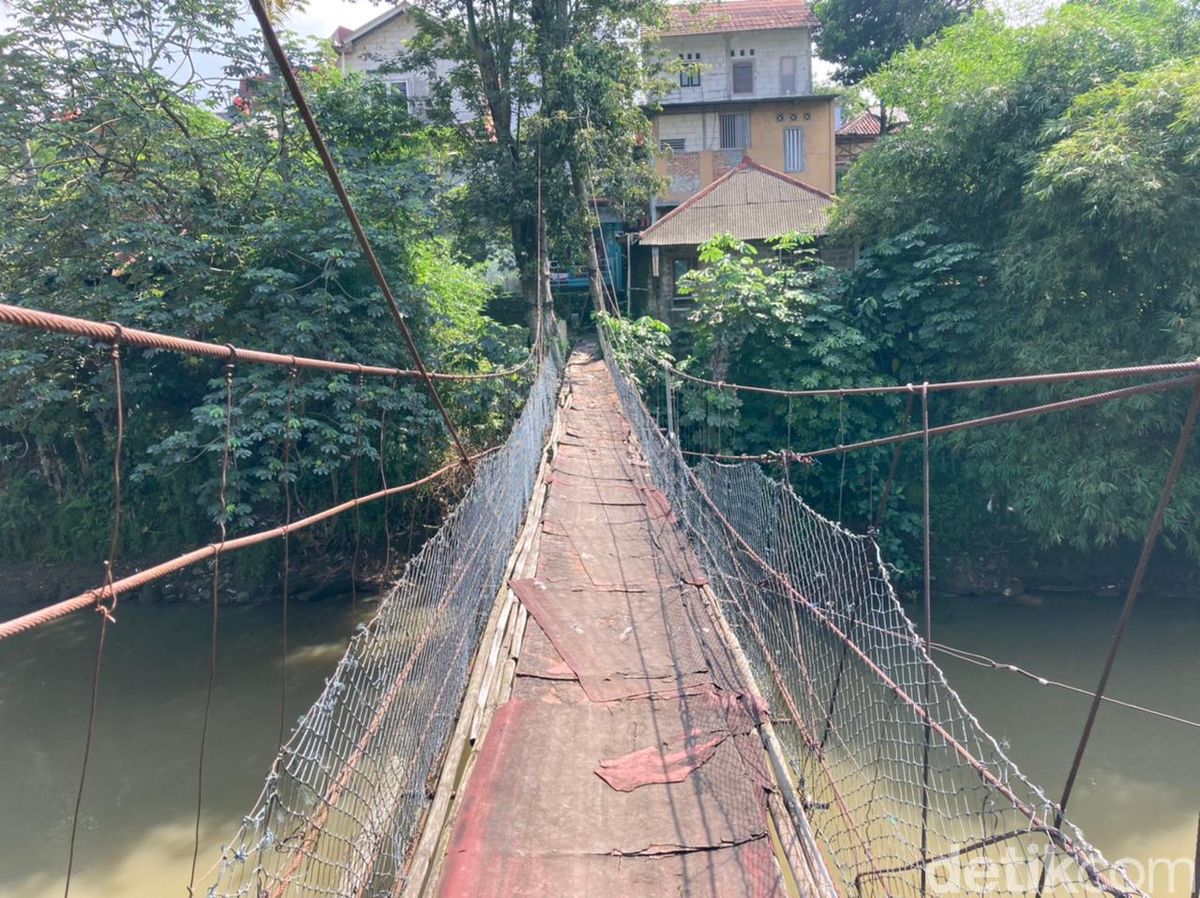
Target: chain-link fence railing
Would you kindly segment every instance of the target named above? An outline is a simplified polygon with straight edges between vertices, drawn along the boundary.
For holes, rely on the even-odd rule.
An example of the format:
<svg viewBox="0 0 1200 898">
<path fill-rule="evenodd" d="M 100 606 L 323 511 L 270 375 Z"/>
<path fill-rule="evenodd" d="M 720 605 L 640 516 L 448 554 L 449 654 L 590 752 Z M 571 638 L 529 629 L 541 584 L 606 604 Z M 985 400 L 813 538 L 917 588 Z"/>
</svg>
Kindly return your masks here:
<svg viewBox="0 0 1200 898">
<path fill-rule="evenodd" d="M 301 719 L 273 765 L 258 802 L 220 858 L 208 896 L 380 898 L 399 894 L 404 886 L 404 870 L 423 812 L 430 800 L 446 746 L 459 711 L 472 660 L 530 499 L 548 430 L 553 419 L 562 365 L 555 340 L 510 437 L 501 450 L 477 463 L 474 481 L 459 506 L 407 567 L 371 622 L 356 634 L 318 699 Z"/>
<path fill-rule="evenodd" d="M 1028 781 L 969 712 L 933 661 L 899 602 L 874 540 L 848 531 L 812 510 L 785 484 L 767 477 L 757 464 L 724 465 L 706 459 L 689 468 L 672 438 L 663 432 L 638 387 L 625 375 L 606 341 L 605 351 L 628 417 L 660 486 L 681 518 L 768 701 L 811 825 L 819 837 L 829 870 L 849 896 L 992 895 L 1141 895 L 1122 870 L 1107 862 L 1069 822 L 1055 828 L 1056 808 L 1040 789 Z M 662 388 L 662 382 L 642 376 L 646 391 Z"/>
</svg>

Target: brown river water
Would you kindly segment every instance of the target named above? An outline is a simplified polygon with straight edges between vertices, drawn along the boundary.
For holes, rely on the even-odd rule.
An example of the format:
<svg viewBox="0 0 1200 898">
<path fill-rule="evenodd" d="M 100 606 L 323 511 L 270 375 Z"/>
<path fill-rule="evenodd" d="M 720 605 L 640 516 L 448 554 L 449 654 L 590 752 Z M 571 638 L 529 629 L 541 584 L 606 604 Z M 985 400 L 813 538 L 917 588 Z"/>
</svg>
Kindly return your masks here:
<svg viewBox="0 0 1200 898">
<path fill-rule="evenodd" d="M 72 895 L 76 898 L 184 898 L 191 858 L 196 795 L 196 761 L 208 664 L 208 612 L 203 607 L 126 605 L 109 633 L 93 752 L 81 818 Z M 0 898 L 55 898 L 62 895 L 68 838 L 83 744 L 97 626 L 94 615 L 82 615 L 0 644 Z M 1157 867 L 1153 895 L 1187 895 L 1200 803 L 1200 731 L 1112 706 L 1104 708 L 1069 815 L 1110 859 L 1183 861 L 1174 882 Z M 220 664 L 209 736 L 199 870 L 206 871 L 253 803 L 275 751 L 279 717 L 279 607 L 263 606 L 221 608 Z M 1052 597 L 1040 608 L 1006 606 L 984 599 L 939 600 L 934 639 L 1029 669 L 1045 677 L 1091 686 L 1097 675 L 1120 605 L 1111 599 Z M 1061 787 L 1087 706 L 1085 698 L 939 655 L 938 660 L 972 712 L 1002 742 L 1025 774 L 1055 796 Z M 1113 678 L 1111 695 L 1200 720 L 1200 602 L 1149 601 L 1136 616 Z M 336 602 L 292 606 L 288 723 L 316 697 L 356 624 L 370 614 L 373 606 Z M 202 896 L 209 880 L 199 875 L 197 894 Z"/>
</svg>

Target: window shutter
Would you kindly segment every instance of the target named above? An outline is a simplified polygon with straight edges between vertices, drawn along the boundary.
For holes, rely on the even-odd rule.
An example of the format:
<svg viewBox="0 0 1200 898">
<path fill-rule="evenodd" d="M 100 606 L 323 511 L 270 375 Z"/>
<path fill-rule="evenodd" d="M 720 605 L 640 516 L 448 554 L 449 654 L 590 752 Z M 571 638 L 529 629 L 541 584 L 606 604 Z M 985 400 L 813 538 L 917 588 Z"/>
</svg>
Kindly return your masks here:
<svg viewBox="0 0 1200 898">
<path fill-rule="evenodd" d="M 785 56 L 780 58 L 780 86 L 781 94 L 786 95 L 795 94 L 797 91 L 796 74 L 796 56 Z"/>
<path fill-rule="evenodd" d="M 735 62 L 732 67 L 733 77 L 733 94 L 754 94 L 754 64 L 750 62 Z"/>
<path fill-rule="evenodd" d="M 803 172 L 805 168 L 805 155 L 804 128 L 787 128 L 785 132 L 785 172 L 791 173 L 796 172 Z"/>
</svg>

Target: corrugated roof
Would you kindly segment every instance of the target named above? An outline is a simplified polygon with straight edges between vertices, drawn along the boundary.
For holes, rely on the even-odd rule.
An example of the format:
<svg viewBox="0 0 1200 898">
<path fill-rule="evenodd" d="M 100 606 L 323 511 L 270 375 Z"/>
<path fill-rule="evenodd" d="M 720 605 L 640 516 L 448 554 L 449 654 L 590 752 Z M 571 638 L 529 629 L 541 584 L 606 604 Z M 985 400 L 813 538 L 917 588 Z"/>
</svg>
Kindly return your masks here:
<svg viewBox="0 0 1200 898">
<path fill-rule="evenodd" d="M 881 128 L 881 120 L 879 115 L 872 111 L 864 111 L 845 123 L 836 131 L 836 136 L 854 136 L 879 137 Z M 895 109 L 890 112 L 889 125 L 889 132 L 899 125 L 906 124 L 909 120 L 907 116 L 902 110 Z"/>
<path fill-rule="evenodd" d="M 695 35 L 805 27 L 816 28 L 820 23 L 805 0 L 725 0 L 725 2 L 712 2 L 696 5 L 692 3 L 673 5 L 668 9 L 668 23 L 660 34 L 667 36 Z"/>
<path fill-rule="evenodd" d="M 761 240 L 796 231 L 820 236 L 826 233 L 832 206 L 832 196 L 746 158 L 742 163 L 705 188 L 640 234 L 640 243 L 649 246 L 698 245 L 722 234 L 730 234 L 741 240 Z"/>
</svg>

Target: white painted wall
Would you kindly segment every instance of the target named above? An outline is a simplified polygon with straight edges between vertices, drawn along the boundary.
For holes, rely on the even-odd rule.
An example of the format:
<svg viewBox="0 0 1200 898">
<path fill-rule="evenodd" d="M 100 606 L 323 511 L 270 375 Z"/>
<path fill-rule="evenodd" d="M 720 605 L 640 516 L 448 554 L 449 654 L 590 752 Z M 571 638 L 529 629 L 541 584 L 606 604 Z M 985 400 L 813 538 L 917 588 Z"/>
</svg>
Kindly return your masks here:
<svg viewBox="0 0 1200 898">
<path fill-rule="evenodd" d="M 404 53 L 408 42 L 417 34 L 417 26 L 411 13 L 405 11 L 399 13 L 379 27 L 339 51 L 339 63 L 345 71 L 354 71 L 377 77 L 388 82 L 407 81 L 408 97 L 414 100 L 413 113 L 421 114 L 422 109 L 421 101 L 428 99 L 432 93 L 430 82 L 426 72 L 408 71 L 377 71 L 395 65 L 397 58 Z M 455 117 L 460 122 L 469 120 L 473 116 L 467 105 L 456 98 L 451 104 Z M 446 75 L 452 66 L 448 61 L 438 60 L 435 68 L 439 75 Z"/>
<path fill-rule="evenodd" d="M 796 57 L 796 95 L 812 94 L 812 45 L 811 30 L 807 28 L 794 28 L 724 34 L 664 37 L 659 40 L 657 50 L 659 62 L 677 61 L 682 54 L 686 65 L 688 54 L 692 54 L 694 62 L 697 53 L 702 66 L 700 87 L 680 87 L 677 76 L 669 76 L 675 87 L 659 99 L 665 105 L 670 104 L 772 98 L 786 96 L 781 87 L 781 58 L 787 56 Z M 733 94 L 732 67 L 733 62 L 753 62 L 755 71 L 754 94 Z"/>
</svg>

